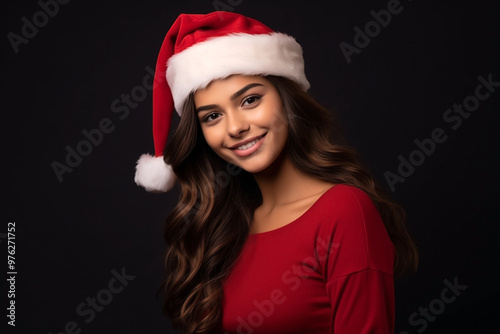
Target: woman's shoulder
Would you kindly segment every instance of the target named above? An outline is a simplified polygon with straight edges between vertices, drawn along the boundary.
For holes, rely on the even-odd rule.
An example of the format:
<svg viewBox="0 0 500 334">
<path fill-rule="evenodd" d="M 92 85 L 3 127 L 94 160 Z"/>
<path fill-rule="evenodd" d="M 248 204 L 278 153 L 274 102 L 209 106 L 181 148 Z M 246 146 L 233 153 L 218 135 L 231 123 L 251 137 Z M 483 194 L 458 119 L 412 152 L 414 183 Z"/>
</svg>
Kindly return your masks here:
<svg viewBox="0 0 500 334">
<path fill-rule="evenodd" d="M 394 253 L 394 248 L 391 242 L 382 219 L 376 206 L 367 192 L 354 186 L 342 185 L 333 186 L 322 198 L 311 217 L 315 220 L 313 224 L 318 245 L 329 245 L 328 249 L 331 269 L 330 278 L 337 277 L 366 269 L 379 270 L 388 273 L 392 273 L 392 264 Z"/>
<path fill-rule="evenodd" d="M 344 184 L 337 184 L 328 189 L 319 199 L 316 204 L 320 207 L 323 208 L 342 210 L 357 209 L 363 209 L 373 206 L 373 202 L 368 194 L 363 190 L 355 186 Z"/>
<path fill-rule="evenodd" d="M 317 227 L 325 233 L 331 233 L 335 230 L 338 233 L 351 233 L 355 230 L 359 233 L 373 228 L 378 229 L 384 229 L 383 223 L 378 210 L 368 193 L 361 189 L 351 185 L 341 184 L 337 184 L 329 189 L 315 204 L 310 213 L 311 220 L 316 221 Z"/>
</svg>

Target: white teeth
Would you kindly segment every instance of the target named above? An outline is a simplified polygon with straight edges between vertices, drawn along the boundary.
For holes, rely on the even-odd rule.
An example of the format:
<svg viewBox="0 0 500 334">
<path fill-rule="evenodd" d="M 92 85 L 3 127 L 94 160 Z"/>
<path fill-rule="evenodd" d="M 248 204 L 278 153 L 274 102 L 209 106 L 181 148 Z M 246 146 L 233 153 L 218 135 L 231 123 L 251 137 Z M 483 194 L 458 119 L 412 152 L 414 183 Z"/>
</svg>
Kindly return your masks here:
<svg viewBox="0 0 500 334">
<path fill-rule="evenodd" d="M 258 139 L 251 142 L 241 146 L 236 149 L 240 150 L 244 150 L 249 148 L 256 144 L 259 140 Z"/>
</svg>

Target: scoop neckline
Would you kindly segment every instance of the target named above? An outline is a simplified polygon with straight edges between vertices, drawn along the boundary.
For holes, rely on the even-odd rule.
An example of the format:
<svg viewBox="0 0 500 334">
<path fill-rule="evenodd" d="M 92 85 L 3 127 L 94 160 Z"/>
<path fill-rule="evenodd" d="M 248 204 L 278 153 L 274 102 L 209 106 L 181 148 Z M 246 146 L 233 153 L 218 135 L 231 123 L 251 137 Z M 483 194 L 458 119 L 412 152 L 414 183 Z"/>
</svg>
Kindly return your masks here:
<svg viewBox="0 0 500 334">
<path fill-rule="evenodd" d="M 318 204 L 332 189 L 341 184 L 334 184 L 325 191 L 307 210 L 298 217 L 286 224 L 278 228 L 267 231 L 256 233 L 249 233 L 249 237 L 255 238 L 256 237 L 269 235 L 283 230 L 290 227 L 292 225 L 296 225 L 298 221 L 303 220 Z"/>
</svg>

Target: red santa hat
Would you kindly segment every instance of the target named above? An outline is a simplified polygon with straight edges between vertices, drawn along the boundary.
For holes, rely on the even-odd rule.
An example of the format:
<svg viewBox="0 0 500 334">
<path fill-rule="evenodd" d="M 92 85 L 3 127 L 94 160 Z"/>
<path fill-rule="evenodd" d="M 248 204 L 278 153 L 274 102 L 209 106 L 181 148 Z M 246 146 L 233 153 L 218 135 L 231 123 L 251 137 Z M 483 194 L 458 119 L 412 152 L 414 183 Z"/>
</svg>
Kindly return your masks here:
<svg viewBox="0 0 500 334">
<path fill-rule="evenodd" d="M 296 82 L 307 92 L 310 85 L 305 76 L 302 49 L 293 37 L 272 30 L 257 20 L 233 12 L 214 12 L 207 14 L 180 14 L 168 32 L 160 49 L 157 60 L 153 90 L 153 135 L 155 155 L 143 154 L 137 162 L 135 180 L 137 184 L 152 192 L 165 192 L 172 188 L 175 182 L 175 176 L 171 167 L 164 162 L 163 155 L 174 110 L 182 117 L 183 106 L 189 94 L 205 87 L 213 80 L 222 79 L 234 74 L 253 75 L 273 75 L 285 77 Z"/>
</svg>

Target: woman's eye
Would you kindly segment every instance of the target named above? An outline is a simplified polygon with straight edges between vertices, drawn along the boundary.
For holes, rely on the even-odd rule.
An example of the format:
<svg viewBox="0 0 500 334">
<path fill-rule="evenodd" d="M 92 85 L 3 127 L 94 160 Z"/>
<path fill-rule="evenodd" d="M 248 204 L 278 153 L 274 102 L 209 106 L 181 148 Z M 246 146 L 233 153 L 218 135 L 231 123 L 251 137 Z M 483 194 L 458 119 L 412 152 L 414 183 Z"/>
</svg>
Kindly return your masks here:
<svg viewBox="0 0 500 334">
<path fill-rule="evenodd" d="M 262 97 L 257 95 L 253 95 L 244 99 L 242 105 L 245 106 L 251 105 L 256 102 Z"/>
<path fill-rule="evenodd" d="M 203 119 L 204 122 L 209 122 L 213 121 L 217 119 L 219 115 L 218 113 L 210 113 L 206 115 L 205 116 Z"/>
</svg>

